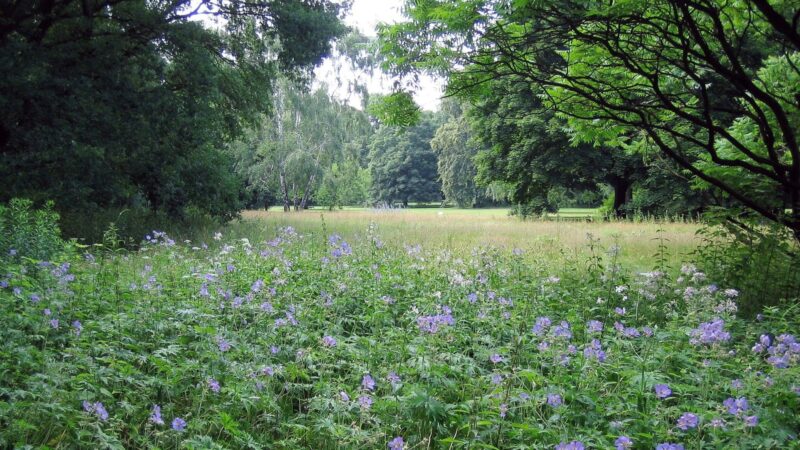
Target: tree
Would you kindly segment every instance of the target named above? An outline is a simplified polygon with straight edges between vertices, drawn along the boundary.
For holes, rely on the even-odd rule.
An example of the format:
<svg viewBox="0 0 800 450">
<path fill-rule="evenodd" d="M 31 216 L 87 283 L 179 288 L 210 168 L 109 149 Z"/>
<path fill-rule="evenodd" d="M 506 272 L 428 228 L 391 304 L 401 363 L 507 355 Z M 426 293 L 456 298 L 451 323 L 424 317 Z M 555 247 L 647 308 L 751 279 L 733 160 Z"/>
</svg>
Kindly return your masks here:
<svg viewBox="0 0 800 450">
<path fill-rule="evenodd" d="M 372 182 L 371 197 L 374 202 L 394 203 L 399 202 L 406 206 L 410 202 L 442 201 L 441 185 L 438 181 L 436 156 L 430 146 L 435 127 L 431 117 L 426 115 L 421 123 L 413 127 L 403 128 L 384 125 L 376 133 L 370 145 L 369 165 Z"/>
<path fill-rule="evenodd" d="M 438 127 L 430 144 L 437 157 L 437 170 L 445 199 L 456 204 L 460 207 L 473 207 L 483 198 L 481 189 L 476 186 L 475 179 L 477 171 L 473 160 L 480 148 L 472 135 L 469 122 L 460 105 L 453 100 L 443 102 L 442 109 L 445 120 L 443 124 Z"/>
<path fill-rule="evenodd" d="M 59 208 L 84 210 L 141 204 L 178 216 L 189 203 L 211 214 L 227 218 L 238 211 L 241 180 L 231 174 L 232 160 L 219 151 L 264 112 L 269 112 L 272 84 L 278 71 L 300 79 L 329 52 L 331 40 L 343 34 L 341 3 L 331 1 L 291 0 L 248 2 L 239 0 L 146 2 L 139 0 L 56 0 L 48 1 L 4 1 L 0 8 L 0 108 L 0 202 L 15 196 L 55 199 Z M 207 29 L 194 19 L 202 16 L 222 18 L 223 23 L 218 30 Z"/>
<path fill-rule="evenodd" d="M 485 185 L 498 180 L 512 187 L 512 201 L 525 205 L 528 212 L 537 214 L 557 208 L 549 199 L 549 191 L 556 186 L 579 190 L 598 190 L 601 183 L 610 185 L 614 194 L 613 212 L 620 217 L 626 214 L 625 204 L 630 200 L 634 183 L 645 177 L 647 172 L 640 155 L 605 146 L 597 148 L 585 143 L 570 143 L 565 121 L 544 105 L 541 98 L 542 91 L 523 79 L 509 77 L 490 82 L 492 96 L 476 100 L 476 105 L 469 114 L 475 135 L 480 137 L 487 149 L 477 154 L 478 180 Z"/>
<path fill-rule="evenodd" d="M 420 0 L 407 3 L 408 22 L 386 27 L 381 31 L 382 50 L 397 73 L 409 73 L 422 69 L 449 74 L 449 92 L 467 94 L 484 90 L 493 79 L 518 77 L 543 88 L 550 108 L 567 118 L 573 138 L 585 142 L 655 148 L 701 183 L 712 187 L 763 218 L 789 228 L 800 240 L 800 151 L 796 134 L 800 118 L 798 71 L 800 60 L 800 4 L 790 1 L 745 0 L 726 2 L 711 0 L 633 0 L 624 2 L 467 0 L 447 2 Z"/>
<path fill-rule="evenodd" d="M 351 180 L 357 184 L 363 180 L 359 173 L 359 156 L 365 140 L 372 132 L 372 127 L 365 113 L 336 101 L 328 95 L 324 86 L 311 93 L 304 93 L 301 87 L 288 80 L 282 80 L 275 92 L 273 114 L 263 118 L 263 122 L 243 139 L 230 146 L 230 152 L 237 160 L 237 171 L 246 179 L 253 200 L 274 199 L 283 204 L 284 211 L 305 209 L 313 198 L 322 180 L 328 188 L 327 199 L 336 202 L 358 196 L 356 195 L 332 196 L 331 187 L 335 180 L 340 189 L 346 189 L 340 184 L 343 170 L 355 177 Z"/>
</svg>

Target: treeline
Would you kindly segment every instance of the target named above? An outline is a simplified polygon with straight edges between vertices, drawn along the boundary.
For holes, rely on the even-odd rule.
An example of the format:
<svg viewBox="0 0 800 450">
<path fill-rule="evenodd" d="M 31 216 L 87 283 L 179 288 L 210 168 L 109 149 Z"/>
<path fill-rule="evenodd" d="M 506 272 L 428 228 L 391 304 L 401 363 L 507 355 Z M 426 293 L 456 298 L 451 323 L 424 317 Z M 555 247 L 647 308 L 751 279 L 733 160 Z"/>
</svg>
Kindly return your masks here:
<svg viewBox="0 0 800 450">
<path fill-rule="evenodd" d="M 711 201 L 705 190 L 692 190 L 687 179 L 672 162 L 606 146 L 600 148 L 570 142 L 566 121 L 545 109 L 535 92 L 525 83 L 498 81 L 492 89 L 497 95 L 475 103 L 446 99 L 437 113 L 423 112 L 413 126 L 384 125 L 373 117 L 373 107 L 365 111 L 346 105 L 327 94 L 324 86 L 310 93 L 284 79 L 276 88 L 273 111 L 226 150 L 236 161 L 236 173 L 243 179 L 245 207 L 253 208 L 283 207 L 284 211 L 305 209 L 311 206 L 325 207 L 394 205 L 406 207 L 409 203 L 436 202 L 467 208 L 510 204 L 519 215 L 543 214 L 565 207 L 604 207 L 608 213 L 623 216 L 633 213 L 673 216 L 695 214 Z"/>
</svg>

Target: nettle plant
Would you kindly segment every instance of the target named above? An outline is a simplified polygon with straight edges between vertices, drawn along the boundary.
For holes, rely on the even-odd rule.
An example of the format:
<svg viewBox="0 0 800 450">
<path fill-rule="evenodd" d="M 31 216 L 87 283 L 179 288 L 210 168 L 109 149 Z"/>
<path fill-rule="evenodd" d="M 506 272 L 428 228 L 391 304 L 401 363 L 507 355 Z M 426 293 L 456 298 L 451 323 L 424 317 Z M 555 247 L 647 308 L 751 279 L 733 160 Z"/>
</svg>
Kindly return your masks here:
<svg viewBox="0 0 800 450">
<path fill-rule="evenodd" d="M 797 305 L 766 309 L 754 322 L 736 318 L 738 291 L 714 284 L 695 266 L 635 274 L 617 266 L 618 247 L 606 252 L 592 239 L 592 257 L 552 263 L 530 249 L 477 248 L 467 257 L 410 243 L 384 243 L 372 225 L 362 239 L 349 240 L 337 235 L 302 235 L 291 228 L 282 228 L 273 240 L 258 243 L 218 232 L 205 243 L 176 242 L 162 232 L 151 233 L 138 253 L 86 254 L 27 267 L 8 265 L 0 276 L 0 338 L 5 343 L 0 362 L 0 447 L 61 448 L 422 448 L 790 448 L 798 445 L 796 430 L 800 429 L 800 344 L 796 341 Z"/>
</svg>

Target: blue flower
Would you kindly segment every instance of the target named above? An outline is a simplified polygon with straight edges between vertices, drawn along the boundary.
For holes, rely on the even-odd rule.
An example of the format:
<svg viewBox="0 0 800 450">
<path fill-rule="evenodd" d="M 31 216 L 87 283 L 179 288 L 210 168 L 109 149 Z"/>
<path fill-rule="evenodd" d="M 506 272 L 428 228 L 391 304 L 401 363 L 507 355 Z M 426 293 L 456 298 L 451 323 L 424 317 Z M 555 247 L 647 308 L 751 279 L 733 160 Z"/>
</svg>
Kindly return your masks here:
<svg viewBox="0 0 800 450">
<path fill-rule="evenodd" d="M 695 414 L 686 412 L 680 417 L 677 422 L 677 427 L 684 431 L 694 428 L 696 428 L 699 422 L 699 418 Z"/>
<path fill-rule="evenodd" d="M 680 444 L 676 444 L 667 442 L 668 443 L 661 443 L 656 446 L 656 450 L 685 450 L 684 446 Z"/>
<path fill-rule="evenodd" d="M 731 397 L 723 401 L 723 406 L 727 409 L 728 413 L 732 415 L 739 415 L 749 409 L 749 405 L 747 399 L 744 397 L 735 398 Z"/>
<path fill-rule="evenodd" d="M 402 437 L 398 436 L 391 440 L 388 444 L 388 446 L 389 450 L 403 450 L 405 445 L 404 441 Z"/>
<path fill-rule="evenodd" d="M 150 421 L 155 424 L 159 425 L 163 425 L 164 423 L 163 419 L 161 415 L 161 407 L 158 405 L 153 405 L 152 412 L 149 418 Z"/>
<path fill-rule="evenodd" d="M 375 382 L 371 375 L 367 374 L 363 376 L 361 385 L 363 389 L 368 390 L 366 391 L 371 391 L 375 389 Z"/>
<path fill-rule="evenodd" d="M 585 450 L 584 444 L 580 441 L 575 440 L 570 442 L 562 442 L 555 446 L 555 450 Z"/>
<path fill-rule="evenodd" d="M 547 404 L 552 407 L 558 407 L 562 405 L 563 404 L 563 400 L 561 396 L 562 395 L 552 393 L 548 393 L 550 394 L 547 394 Z"/>
<path fill-rule="evenodd" d="M 655 384 L 654 388 L 657 398 L 662 399 L 669 397 L 672 393 L 672 391 L 668 385 L 664 384 Z"/>
<path fill-rule="evenodd" d="M 624 436 L 620 436 L 615 440 L 614 444 L 615 443 L 616 450 L 625 450 L 630 448 L 633 446 L 633 442 L 629 437 L 622 435 Z"/>
<path fill-rule="evenodd" d="M 187 424 L 185 420 L 179 417 L 175 417 L 177 418 L 174 418 L 171 424 L 173 430 L 181 432 L 185 430 Z"/>
<path fill-rule="evenodd" d="M 361 395 L 358 400 L 360 407 L 366 410 L 370 409 L 370 406 L 371 408 L 373 402 L 372 398 L 368 395 Z"/>
</svg>

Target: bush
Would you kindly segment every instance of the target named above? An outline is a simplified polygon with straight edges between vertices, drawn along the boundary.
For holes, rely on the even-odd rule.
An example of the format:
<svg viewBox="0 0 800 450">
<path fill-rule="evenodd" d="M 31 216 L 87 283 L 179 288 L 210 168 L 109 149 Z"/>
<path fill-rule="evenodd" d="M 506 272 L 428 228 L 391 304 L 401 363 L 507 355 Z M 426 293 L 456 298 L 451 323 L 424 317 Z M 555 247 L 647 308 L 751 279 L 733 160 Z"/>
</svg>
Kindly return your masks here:
<svg viewBox="0 0 800 450">
<path fill-rule="evenodd" d="M 711 224 L 701 229 L 699 233 L 702 238 L 702 243 L 696 252 L 697 263 L 705 268 L 708 275 L 724 284 L 738 287 L 742 292 L 739 302 L 740 313 L 751 317 L 761 312 L 765 307 L 778 305 L 800 299 L 800 255 L 797 244 L 786 228 L 736 220 L 737 224 L 712 218 Z"/>
<path fill-rule="evenodd" d="M 52 201 L 47 202 L 42 209 L 34 210 L 32 201 L 25 199 L 12 199 L 7 206 L 0 204 L 0 260 L 13 261 L 21 261 L 23 257 L 39 260 L 48 260 L 64 249 L 65 244 L 61 237 L 59 226 L 59 216 L 53 209 L 54 205 Z"/>
</svg>

